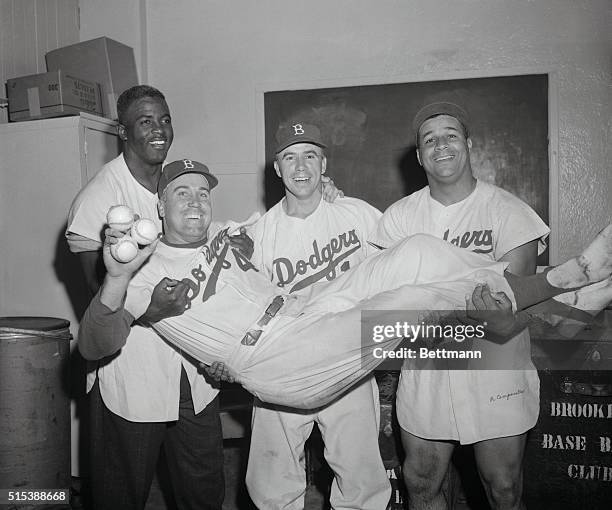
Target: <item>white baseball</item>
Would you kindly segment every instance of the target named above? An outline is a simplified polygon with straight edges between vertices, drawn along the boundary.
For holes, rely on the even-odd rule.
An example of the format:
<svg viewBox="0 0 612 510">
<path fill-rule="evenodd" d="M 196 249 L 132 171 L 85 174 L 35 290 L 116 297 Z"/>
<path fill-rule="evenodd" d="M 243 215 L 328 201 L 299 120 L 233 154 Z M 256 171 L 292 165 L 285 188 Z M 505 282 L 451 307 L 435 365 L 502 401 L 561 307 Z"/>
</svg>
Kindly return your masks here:
<svg viewBox="0 0 612 510">
<path fill-rule="evenodd" d="M 127 263 L 133 260 L 136 256 L 138 252 L 138 247 L 135 241 L 128 235 L 127 235 L 117 240 L 119 241 L 115 244 L 112 244 L 110 248 L 111 255 L 118 261 L 123 263 Z"/>
<path fill-rule="evenodd" d="M 131 237 L 140 245 L 147 245 L 153 242 L 157 238 L 158 234 L 158 230 L 156 224 L 151 220 L 144 218 L 135 221 L 131 228 Z"/>
<path fill-rule="evenodd" d="M 110 208 L 107 214 L 107 223 L 110 228 L 124 232 L 127 232 L 133 224 L 134 214 L 131 208 L 125 205 L 115 205 Z"/>
</svg>

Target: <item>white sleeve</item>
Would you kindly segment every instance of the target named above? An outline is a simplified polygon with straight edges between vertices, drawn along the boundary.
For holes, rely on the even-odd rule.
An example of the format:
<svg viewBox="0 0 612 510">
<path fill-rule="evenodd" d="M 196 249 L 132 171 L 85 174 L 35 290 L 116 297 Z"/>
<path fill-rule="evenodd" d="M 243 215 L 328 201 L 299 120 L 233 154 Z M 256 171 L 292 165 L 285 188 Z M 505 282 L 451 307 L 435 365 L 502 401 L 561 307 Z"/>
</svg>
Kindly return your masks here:
<svg viewBox="0 0 612 510">
<path fill-rule="evenodd" d="M 101 185 L 99 181 L 93 180 L 84 188 L 78 194 L 72 204 L 69 211 L 66 233 L 67 237 L 72 234 L 98 242 L 102 244 L 103 240 L 102 236 L 106 222 L 106 217 L 108 210 L 112 205 L 116 205 L 116 199 L 112 190 L 107 186 Z"/>
<path fill-rule="evenodd" d="M 497 261 L 510 251 L 531 241 L 538 240 L 538 256 L 546 249 L 547 238 L 550 232 L 548 227 L 531 207 L 517 197 L 508 193 L 500 193 L 500 199 L 494 210 L 497 216 L 496 220 L 498 227 L 497 244 L 495 248 L 495 257 Z"/>
</svg>

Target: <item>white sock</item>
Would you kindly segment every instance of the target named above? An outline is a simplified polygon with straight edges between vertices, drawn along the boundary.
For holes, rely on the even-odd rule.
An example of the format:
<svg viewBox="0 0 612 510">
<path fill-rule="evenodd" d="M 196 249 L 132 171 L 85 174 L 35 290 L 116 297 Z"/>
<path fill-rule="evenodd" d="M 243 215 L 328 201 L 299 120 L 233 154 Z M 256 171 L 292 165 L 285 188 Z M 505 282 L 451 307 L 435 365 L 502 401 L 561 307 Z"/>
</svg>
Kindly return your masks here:
<svg viewBox="0 0 612 510">
<path fill-rule="evenodd" d="M 582 287 L 586 285 L 606 279 L 612 274 L 612 224 L 610 224 L 600 232 L 589 246 L 584 250 L 582 254 L 565 262 L 565 263 L 550 270 L 546 275 L 546 279 L 552 286 L 560 288 L 573 288 Z"/>
<path fill-rule="evenodd" d="M 600 282 L 588 285 L 577 290 L 561 294 L 552 298 L 567 305 L 590 313 L 595 315 L 602 310 L 612 302 L 612 277 Z"/>
</svg>

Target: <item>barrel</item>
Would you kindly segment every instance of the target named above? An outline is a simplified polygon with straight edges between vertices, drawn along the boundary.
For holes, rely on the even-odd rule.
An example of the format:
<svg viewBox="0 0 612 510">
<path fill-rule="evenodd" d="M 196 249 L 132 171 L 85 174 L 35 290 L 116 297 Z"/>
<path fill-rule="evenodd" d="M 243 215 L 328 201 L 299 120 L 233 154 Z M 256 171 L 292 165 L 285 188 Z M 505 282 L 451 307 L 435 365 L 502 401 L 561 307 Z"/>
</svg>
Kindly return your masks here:
<svg viewBox="0 0 612 510">
<path fill-rule="evenodd" d="M 68 390 L 68 371 L 71 335 L 68 321 L 49 317 L 0 317 L 0 488 L 21 491 L 48 489 L 68 489 L 70 485 L 70 406 Z"/>
</svg>

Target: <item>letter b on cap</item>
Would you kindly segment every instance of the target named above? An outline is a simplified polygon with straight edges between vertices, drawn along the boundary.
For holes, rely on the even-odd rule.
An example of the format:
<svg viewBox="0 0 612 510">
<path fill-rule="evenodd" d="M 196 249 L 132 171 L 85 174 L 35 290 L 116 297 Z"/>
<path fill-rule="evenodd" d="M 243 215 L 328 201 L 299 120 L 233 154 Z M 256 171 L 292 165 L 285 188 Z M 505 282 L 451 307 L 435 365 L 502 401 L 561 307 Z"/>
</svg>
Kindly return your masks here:
<svg viewBox="0 0 612 510">
<path fill-rule="evenodd" d="M 296 124 L 292 126 L 294 130 L 294 135 L 302 135 L 304 134 L 304 130 L 302 124 Z"/>
<path fill-rule="evenodd" d="M 192 169 L 194 168 L 194 164 L 193 164 L 192 160 L 186 159 L 183 160 L 184 165 L 184 169 Z"/>
</svg>

